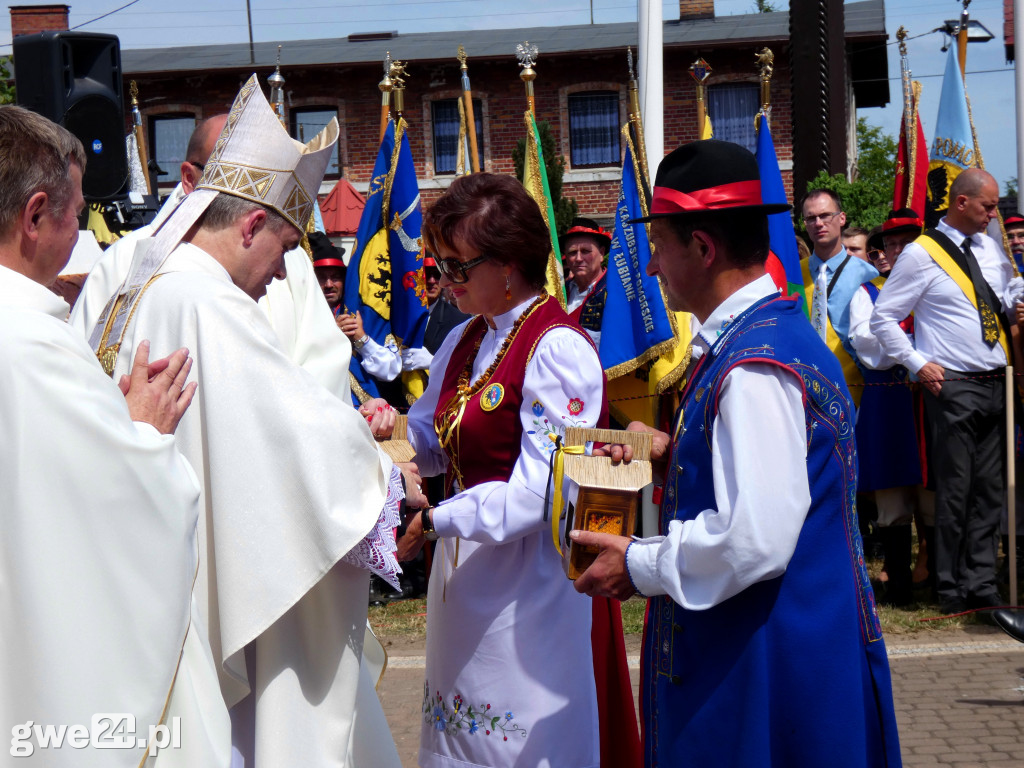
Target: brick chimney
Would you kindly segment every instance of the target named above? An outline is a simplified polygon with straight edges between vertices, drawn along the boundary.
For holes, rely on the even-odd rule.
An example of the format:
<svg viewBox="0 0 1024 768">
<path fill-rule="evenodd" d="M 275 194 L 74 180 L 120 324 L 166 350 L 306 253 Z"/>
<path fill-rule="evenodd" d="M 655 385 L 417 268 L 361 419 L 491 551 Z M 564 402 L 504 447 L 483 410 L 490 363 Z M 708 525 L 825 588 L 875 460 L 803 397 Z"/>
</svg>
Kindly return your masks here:
<svg viewBox="0 0 1024 768">
<path fill-rule="evenodd" d="M 679 16 L 680 20 L 694 20 L 714 18 L 714 0 L 679 0 Z"/>
<path fill-rule="evenodd" d="M 12 37 L 48 31 L 68 30 L 69 6 L 64 4 L 45 4 L 28 6 L 10 6 L 10 14 Z"/>
</svg>

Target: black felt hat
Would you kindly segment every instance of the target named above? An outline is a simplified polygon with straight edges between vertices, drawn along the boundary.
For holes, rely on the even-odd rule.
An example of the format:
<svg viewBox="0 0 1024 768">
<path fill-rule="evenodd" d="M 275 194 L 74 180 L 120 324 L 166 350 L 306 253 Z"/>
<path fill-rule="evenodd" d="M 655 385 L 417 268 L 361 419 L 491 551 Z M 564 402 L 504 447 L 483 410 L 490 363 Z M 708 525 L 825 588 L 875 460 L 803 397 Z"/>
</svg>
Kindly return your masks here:
<svg viewBox="0 0 1024 768">
<path fill-rule="evenodd" d="M 920 235 L 924 227 L 924 222 L 913 209 L 905 208 L 890 211 L 879 232 L 872 234 L 868 241 L 868 248 L 874 250 L 882 250 L 884 246 L 883 238 L 887 235 L 906 233 L 912 233 Z"/>
<path fill-rule="evenodd" d="M 649 216 L 632 220 L 638 222 L 673 216 L 691 216 L 722 212 L 757 212 L 769 214 L 787 211 L 792 207 L 784 203 L 765 204 L 762 198 L 759 171 L 755 156 L 744 148 L 731 142 L 708 139 L 685 144 L 673 151 L 662 160 L 657 172 Z"/>
<path fill-rule="evenodd" d="M 342 257 L 346 249 L 334 245 L 326 234 L 318 232 L 309 232 L 308 238 L 312 255 L 314 268 L 319 267 L 336 266 L 346 268 Z"/>
</svg>

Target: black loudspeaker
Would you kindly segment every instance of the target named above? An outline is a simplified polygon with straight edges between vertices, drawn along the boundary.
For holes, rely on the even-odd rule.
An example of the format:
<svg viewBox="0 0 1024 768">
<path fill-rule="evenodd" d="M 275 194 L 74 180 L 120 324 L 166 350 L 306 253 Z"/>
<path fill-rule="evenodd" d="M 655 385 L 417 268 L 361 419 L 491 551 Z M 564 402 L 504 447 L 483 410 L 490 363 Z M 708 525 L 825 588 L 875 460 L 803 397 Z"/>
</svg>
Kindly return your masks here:
<svg viewBox="0 0 1024 768">
<path fill-rule="evenodd" d="M 125 195 L 128 189 L 129 177 L 125 137 L 125 124 L 119 39 L 114 35 L 63 31 L 49 31 L 37 34 L 16 37 L 13 42 L 16 92 L 18 104 L 59 123 L 81 140 L 85 149 L 87 161 L 83 182 L 83 196 L 90 202 L 105 202 Z"/>
</svg>

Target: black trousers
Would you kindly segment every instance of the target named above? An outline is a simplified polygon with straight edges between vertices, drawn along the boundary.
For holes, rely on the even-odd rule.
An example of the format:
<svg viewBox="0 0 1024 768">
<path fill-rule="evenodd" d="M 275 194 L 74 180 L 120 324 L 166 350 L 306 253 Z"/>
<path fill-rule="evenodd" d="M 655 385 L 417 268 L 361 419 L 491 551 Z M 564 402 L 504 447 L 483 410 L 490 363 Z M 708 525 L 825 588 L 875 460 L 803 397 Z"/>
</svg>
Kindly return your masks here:
<svg viewBox="0 0 1024 768">
<path fill-rule="evenodd" d="M 997 590 L 996 569 L 999 524 L 1005 500 L 1005 406 L 1004 377 L 991 376 L 945 381 L 938 396 L 925 392 L 925 412 L 933 437 L 931 470 L 936 484 L 935 529 L 935 559 L 938 597 L 941 601 L 959 600 L 996 594 Z M 953 379 L 972 375 L 947 370 L 946 375 Z"/>
</svg>

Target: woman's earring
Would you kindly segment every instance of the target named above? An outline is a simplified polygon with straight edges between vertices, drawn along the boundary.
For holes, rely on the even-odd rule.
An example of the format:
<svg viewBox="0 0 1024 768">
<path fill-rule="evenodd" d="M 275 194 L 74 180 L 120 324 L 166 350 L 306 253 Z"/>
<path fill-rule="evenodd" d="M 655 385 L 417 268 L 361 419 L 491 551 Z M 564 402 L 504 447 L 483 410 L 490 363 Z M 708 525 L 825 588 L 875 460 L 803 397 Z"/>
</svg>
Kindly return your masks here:
<svg viewBox="0 0 1024 768">
<path fill-rule="evenodd" d="M 512 298 L 510 287 L 510 275 L 506 274 L 506 290 L 505 297 L 506 301 L 510 301 Z"/>
</svg>

